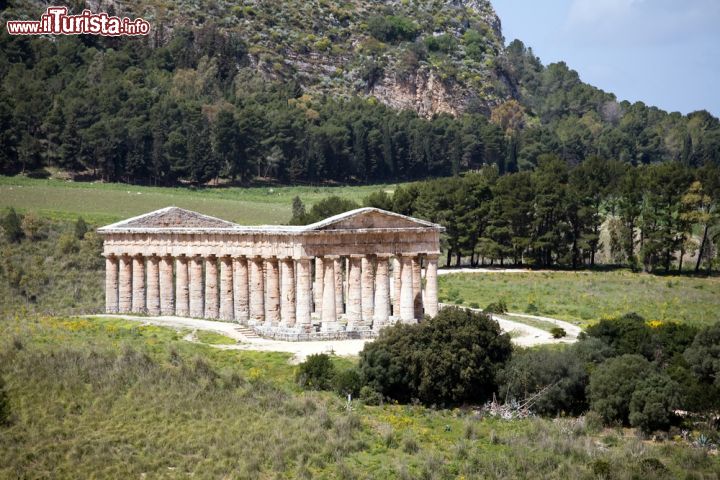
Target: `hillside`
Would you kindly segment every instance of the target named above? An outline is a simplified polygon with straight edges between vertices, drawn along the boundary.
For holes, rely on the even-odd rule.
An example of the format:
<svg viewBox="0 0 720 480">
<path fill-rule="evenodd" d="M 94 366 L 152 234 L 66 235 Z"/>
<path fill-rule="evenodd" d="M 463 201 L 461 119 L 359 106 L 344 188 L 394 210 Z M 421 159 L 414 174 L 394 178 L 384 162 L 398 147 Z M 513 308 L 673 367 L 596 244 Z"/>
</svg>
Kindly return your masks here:
<svg viewBox="0 0 720 480">
<path fill-rule="evenodd" d="M 418 1 L 304 1 L 293 0 L 280 2 L 260 1 L 237 2 L 222 0 L 205 4 L 190 0 L 175 2 L 153 1 L 133 3 L 89 0 L 85 3 L 94 11 L 113 12 L 122 16 L 143 17 L 155 27 L 150 42 L 155 47 L 167 45 L 179 31 L 195 30 L 204 35 L 221 35 L 225 37 L 226 49 L 219 60 L 236 64 L 224 68 L 248 66 L 270 80 L 297 81 L 305 92 L 315 95 L 371 95 L 393 108 L 413 110 L 426 117 L 439 113 L 459 114 L 472 106 L 489 114 L 491 107 L 507 97 L 507 80 L 496 64 L 503 47 L 500 21 L 488 0 Z M 27 8 L 27 2 L 18 2 L 3 15 L 9 19 L 25 15 L 35 19 L 45 7 L 44 1 Z"/>
<path fill-rule="evenodd" d="M 73 1 L 72 12 L 83 8 L 148 19 L 154 28 L 147 38 L 72 36 L 57 38 L 0 36 L 0 174 L 28 172 L 50 166 L 104 180 L 156 184 L 199 183 L 222 179 L 249 181 L 257 178 L 285 183 L 325 182 L 366 183 L 445 176 L 494 164 L 501 173 L 534 169 L 541 155 L 556 155 L 573 165 L 593 155 L 635 164 L 675 160 L 694 166 L 720 161 L 720 121 L 703 110 L 685 116 L 637 103 L 631 104 L 587 84 L 563 62 L 544 66 L 528 46 L 517 40 L 505 47 L 499 20 L 488 0 L 412 1 L 262 1 L 166 2 L 155 0 L 145 2 Z M 0 15 L 0 19 L 37 19 L 47 5 L 41 1 L 14 1 Z"/>
</svg>

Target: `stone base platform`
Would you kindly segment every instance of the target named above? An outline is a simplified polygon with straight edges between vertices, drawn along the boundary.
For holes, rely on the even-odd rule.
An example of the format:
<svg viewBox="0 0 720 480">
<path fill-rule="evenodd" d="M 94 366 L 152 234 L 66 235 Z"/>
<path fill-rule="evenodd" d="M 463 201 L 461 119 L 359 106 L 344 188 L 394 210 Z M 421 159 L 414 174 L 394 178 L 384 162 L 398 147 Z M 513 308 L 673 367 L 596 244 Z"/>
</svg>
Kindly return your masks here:
<svg viewBox="0 0 720 480">
<path fill-rule="evenodd" d="M 345 340 L 375 339 L 379 333 L 368 327 L 364 327 L 359 329 L 347 330 L 346 322 L 340 321 L 330 330 L 323 330 L 320 323 L 314 323 L 309 331 L 301 329 L 297 327 L 271 327 L 260 325 L 250 326 L 258 336 L 268 339 L 293 342 L 310 341 Z"/>
<path fill-rule="evenodd" d="M 317 332 L 305 333 L 279 330 L 271 331 L 265 331 L 257 327 L 255 331 L 261 338 L 290 342 L 324 341 L 335 340 L 365 340 L 377 338 L 378 333 L 371 331 L 345 331 L 323 332 Z"/>
</svg>

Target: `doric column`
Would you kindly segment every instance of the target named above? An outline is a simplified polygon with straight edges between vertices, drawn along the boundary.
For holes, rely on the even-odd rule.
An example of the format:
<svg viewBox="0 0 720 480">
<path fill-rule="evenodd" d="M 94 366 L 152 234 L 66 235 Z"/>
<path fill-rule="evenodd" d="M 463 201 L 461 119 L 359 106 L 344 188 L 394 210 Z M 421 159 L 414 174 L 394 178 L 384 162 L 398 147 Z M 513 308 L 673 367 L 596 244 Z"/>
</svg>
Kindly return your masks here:
<svg viewBox="0 0 720 480">
<path fill-rule="evenodd" d="M 400 294 L 400 320 L 404 323 L 413 323 L 415 317 L 414 314 L 414 304 L 412 283 L 413 279 L 412 270 L 412 261 L 410 256 L 401 256 L 401 280 L 400 285 L 401 289 Z"/>
<path fill-rule="evenodd" d="M 313 291 L 314 299 L 314 312 L 321 315 L 322 309 L 322 305 L 324 282 L 324 257 L 315 257 L 315 279 Z"/>
<path fill-rule="evenodd" d="M 188 264 L 189 260 L 187 256 L 182 255 L 176 258 L 176 310 L 175 314 L 182 317 L 186 317 L 190 316 L 189 301 L 189 268 Z"/>
<path fill-rule="evenodd" d="M 216 319 L 219 317 L 218 296 L 218 268 L 217 257 L 213 256 L 209 256 L 205 258 L 205 294 L 204 317 L 207 318 Z"/>
<path fill-rule="evenodd" d="M 419 320 L 423 318 L 422 286 L 421 275 L 421 260 L 419 256 L 412 256 L 412 280 L 413 296 L 414 314 L 414 318 Z"/>
<path fill-rule="evenodd" d="M 323 277 L 324 279 L 322 305 L 321 326 L 321 331 L 334 331 L 338 328 L 336 307 L 335 302 L 336 298 L 335 291 L 335 283 L 334 258 L 326 256 L 323 262 L 324 272 Z"/>
<path fill-rule="evenodd" d="M 132 307 L 132 258 L 127 255 L 121 255 L 119 262 L 119 278 L 118 285 L 119 307 L 118 309 L 119 313 L 127 313 L 131 311 Z"/>
<path fill-rule="evenodd" d="M 281 293 L 280 316 L 280 321 L 282 326 L 290 327 L 294 327 L 296 322 L 296 292 L 295 269 L 295 261 L 291 258 L 286 258 L 281 260 L 280 269 L 281 267 Z"/>
<path fill-rule="evenodd" d="M 266 280 L 265 327 L 274 327 L 278 326 L 280 318 L 280 294 L 279 271 L 277 258 L 269 258 L 265 260 Z"/>
<path fill-rule="evenodd" d="M 141 255 L 137 255 L 133 257 L 132 272 L 132 313 L 146 313 L 146 293 L 144 257 Z"/>
<path fill-rule="evenodd" d="M 191 317 L 200 318 L 204 316 L 203 293 L 203 259 L 200 255 L 192 257 L 189 261 L 189 313 Z"/>
<path fill-rule="evenodd" d="M 113 314 L 118 313 L 119 309 L 118 292 L 118 280 L 119 260 L 117 256 L 113 255 L 106 255 L 106 272 L 105 287 L 106 313 Z"/>
<path fill-rule="evenodd" d="M 390 309 L 390 290 L 388 256 L 377 256 L 377 263 L 375 279 L 374 314 L 374 320 L 372 326 L 373 330 L 378 331 L 389 323 Z"/>
<path fill-rule="evenodd" d="M 251 325 L 262 325 L 265 319 L 265 292 L 263 261 L 262 257 L 252 257 L 249 262 L 250 277 L 249 290 L 249 321 Z"/>
<path fill-rule="evenodd" d="M 159 271 L 159 257 L 153 255 L 147 258 L 147 313 L 156 316 L 160 314 L 160 294 Z"/>
<path fill-rule="evenodd" d="M 424 299 L 425 313 L 431 317 L 435 317 L 438 312 L 438 255 L 433 254 L 426 256 L 427 261 L 426 272 L 425 297 Z"/>
<path fill-rule="evenodd" d="M 347 331 L 356 330 L 362 323 L 362 300 L 361 277 L 361 256 L 353 255 L 349 258 L 347 279 L 348 287 L 347 312 L 348 325 L 347 323 Z"/>
<path fill-rule="evenodd" d="M 175 307 L 173 285 L 173 258 L 170 256 L 164 256 L 160 258 L 159 268 L 160 302 L 160 313 L 163 315 L 175 315 Z"/>
<path fill-rule="evenodd" d="M 343 260 L 341 257 L 333 258 L 334 266 L 334 275 L 335 281 L 334 285 L 335 293 L 335 302 L 336 312 L 338 317 L 344 313 L 343 285 Z"/>
<path fill-rule="evenodd" d="M 401 287 L 401 276 L 402 266 L 400 257 L 396 256 L 393 259 L 393 292 L 392 296 L 393 314 L 396 320 L 400 318 L 400 309 Z"/>
<path fill-rule="evenodd" d="M 224 256 L 220 258 L 220 306 L 219 317 L 224 320 L 234 320 L 233 284 L 233 267 L 232 258 L 228 256 Z"/>
<path fill-rule="evenodd" d="M 234 320 L 242 324 L 247 324 L 249 317 L 249 297 L 248 288 L 249 284 L 248 267 L 248 262 L 247 258 L 233 258 L 233 286 L 234 308 Z"/>
<path fill-rule="evenodd" d="M 311 291 L 312 287 L 311 274 L 311 260 L 308 258 L 300 258 L 297 263 L 297 300 L 296 323 L 302 333 L 309 333 L 311 329 Z"/>
<path fill-rule="evenodd" d="M 363 256 L 361 260 L 361 279 L 362 301 L 362 321 L 363 325 L 368 327 L 372 324 L 374 308 L 374 277 L 373 258 L 370 256 Z"/>
</svg>

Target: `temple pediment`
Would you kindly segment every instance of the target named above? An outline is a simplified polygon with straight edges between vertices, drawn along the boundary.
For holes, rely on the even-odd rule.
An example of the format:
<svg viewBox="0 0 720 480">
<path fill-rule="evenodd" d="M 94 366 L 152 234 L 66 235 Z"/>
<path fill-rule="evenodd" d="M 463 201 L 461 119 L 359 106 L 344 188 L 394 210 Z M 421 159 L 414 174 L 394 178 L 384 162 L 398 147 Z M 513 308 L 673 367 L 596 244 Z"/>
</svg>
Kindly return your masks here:
<svg viewBox="0 0 720 480">
<path fill-rule="evenodd" d="M 130 230 L 139 229 L 235 229 L 238 225 L 231 222 L 174 206 L 165 208 L 135 217 L 104 227 L 100 230 L 105 230 L 126 229 Z"/>
<path fill-rule="evenodd" d="M 347 230 L 388 229 L 393 229 L 442 228 L 437 225 L 430 222 L 407 216 L 374 208 L 361 208 L 334 216 L 317 223 L 308 226 L 308 230 L 315 230 L 319 231 L 328 230 Z"/>
<path fill-rule="evenodd" d="M 191 234 L 196 233 L 290 235 L 314 234 L 325 232 L 342 232 L 422 230 L 428 232 L 440 232 L 444 229 L 439 225 L 415 218 L 374 208 L 361 208 L 340 214 L 310 225 L 300 226 L 267 225 L 257 226 L 242 226 L 232 222 L 177 207 L 168 207 L 99 228 L 98 232 L 102 234 L 167 233 Z"/>
</svg>

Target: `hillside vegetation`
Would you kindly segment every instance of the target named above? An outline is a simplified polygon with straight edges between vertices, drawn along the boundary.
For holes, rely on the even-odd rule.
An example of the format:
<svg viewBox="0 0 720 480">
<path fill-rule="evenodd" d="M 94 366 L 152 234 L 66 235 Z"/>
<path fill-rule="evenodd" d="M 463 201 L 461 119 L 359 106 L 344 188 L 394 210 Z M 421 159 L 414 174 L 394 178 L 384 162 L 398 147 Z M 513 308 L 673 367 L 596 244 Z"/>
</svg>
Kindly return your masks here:
<svg viewBox="0 0 720 480">
<path fill-rule="evenodd" d="M 0 477 L 100 477 L 215 478 L 423 478 L 427 479 L 472 478 L 634 478 L 714 478 L 718 473 L 718 459 L 700 445 L 694 446 L 681 438 L 659 442 L 643 441 L 626 429 L 603 429 L 589 418 L 548 420 L 537 418 L 508 421 L 469 409 L 434 409 L 409 405 L 368 406 L 354 400 L 349 409 L 344 399 L 328 392 L 304 392 L 293 382 L 295 368 L 286 363 L 287 354 L 223 351 L 181 341 L 178 332 L 107 319 L 28 318 L 17 321 L 5 319 L 0 324 L 2 378 L 0 399 L 7 401 L 6 420 L 0 427 Z"/>
<path fill-rule="evenodd" d="M 685 116 L 637 103 L 631 104 L 586 84 L 564 62 L 546 66 L 519 40 L 504 46 L 498 19 L 487 1 L 353 1 L 213 2 L 202 5 L 190 0 L 177 3 L 157 1 L 107 6 L 111 12 L 143 16 L 153 23 L 153 35 L 141 38 L 61 37 L 56 39 L 0 36 L 0 173 L 30 172 L 39 176 L 48 165 L 103 180 L 153 184 L 200 183 L 221 179 L 249 181 L 255 178 L 272 179 L 286 183 L 381 182 L 444 176 L 493 164 L 501 173 L 534 169 L 542 154 L 554 154 L 572 165 L 594 155 L 634 165 L 673 160 L 696 166 L 720 161 L 720 121 L 703 110 Z M 2 19 L 37 18 L 46 6 L 41 2 L 12 2 L 0 15 Z M 85 1 L 70 8 L 76 12 Z"/>
</svg>

